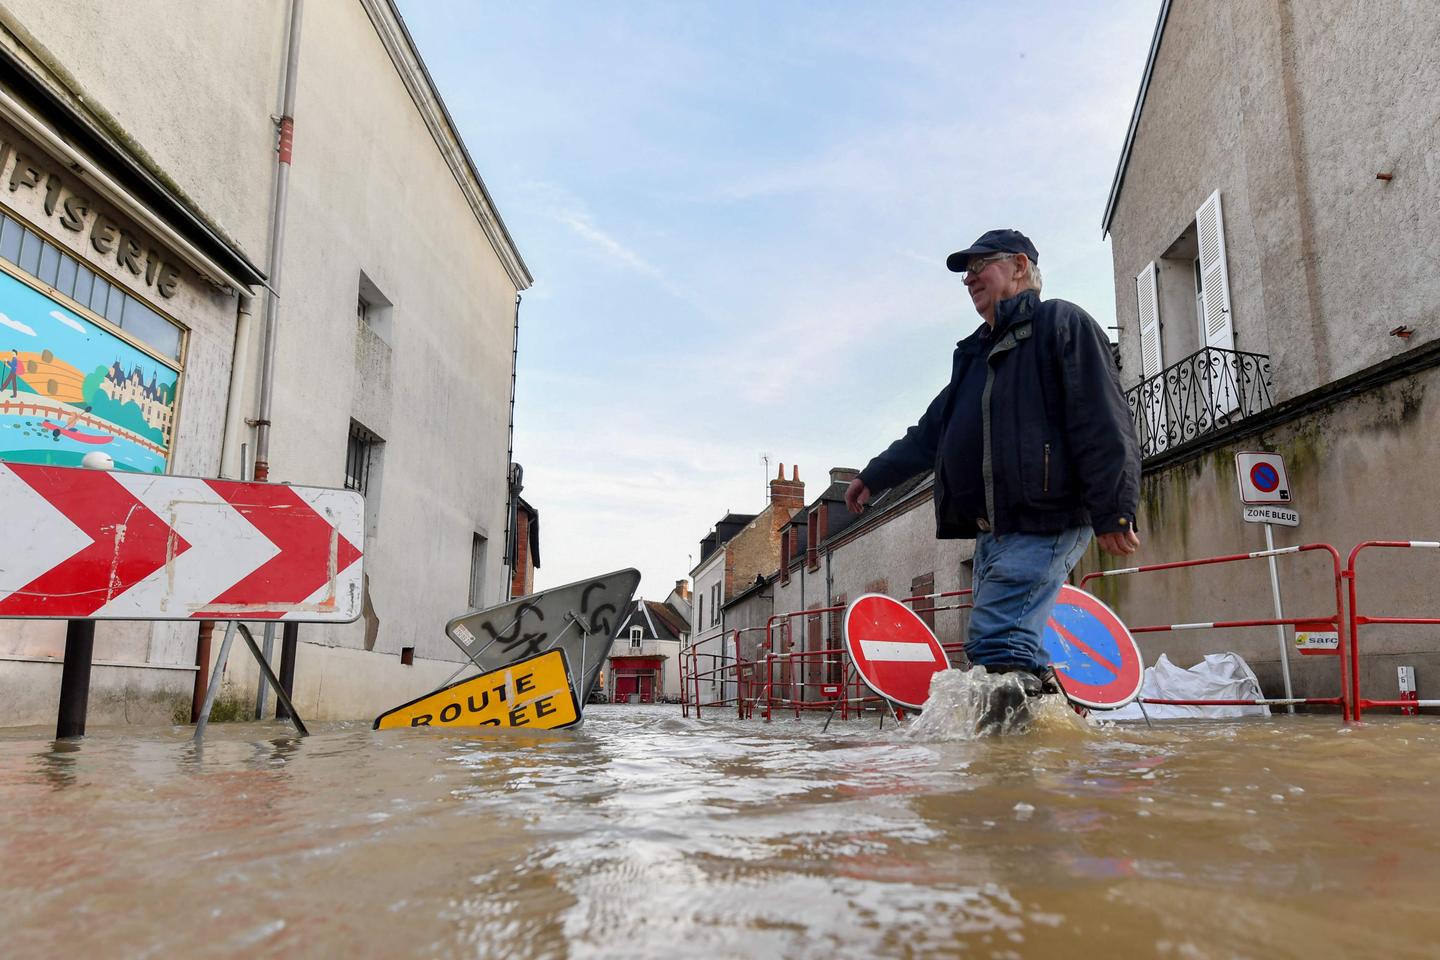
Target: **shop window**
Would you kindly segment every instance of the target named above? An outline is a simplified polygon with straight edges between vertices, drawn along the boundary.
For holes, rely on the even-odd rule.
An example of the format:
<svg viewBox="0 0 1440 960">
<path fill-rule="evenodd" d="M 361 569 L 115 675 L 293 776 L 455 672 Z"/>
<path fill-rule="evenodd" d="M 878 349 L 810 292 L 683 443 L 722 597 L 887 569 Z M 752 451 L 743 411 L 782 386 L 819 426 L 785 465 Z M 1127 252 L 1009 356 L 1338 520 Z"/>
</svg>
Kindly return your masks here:
<svg viewBox="0 0 1440 960">
<path fill-rule="evenodd" d="M 0 215 L 0 257 L 41 283 L 116 326 L 160 355 L 179 361 L 183 340 L 183 329 L 119 287 L 99 276 L 73 257 L 8 215 Z"/>
</svg>

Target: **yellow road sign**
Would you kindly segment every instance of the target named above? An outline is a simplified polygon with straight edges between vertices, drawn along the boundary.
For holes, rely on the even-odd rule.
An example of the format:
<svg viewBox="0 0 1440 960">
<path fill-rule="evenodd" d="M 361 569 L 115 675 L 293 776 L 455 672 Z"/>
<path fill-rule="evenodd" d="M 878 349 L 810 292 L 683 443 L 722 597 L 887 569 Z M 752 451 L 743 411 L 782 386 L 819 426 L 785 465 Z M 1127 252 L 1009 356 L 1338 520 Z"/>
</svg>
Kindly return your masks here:
<svg viewBox="0 0 1440 960">
<path fill-rule="evenodd" d="M 375 720 L 374 729 L 405 727 L 526 727 L 540 729 L 555 729 L 575 724 L 580 718 L 580 711 L 570 680 L 567 661 L 562 650 L 557 649 L 507 665 L 497 670 L 464 680 L 383 713 Z"/>
</svg>

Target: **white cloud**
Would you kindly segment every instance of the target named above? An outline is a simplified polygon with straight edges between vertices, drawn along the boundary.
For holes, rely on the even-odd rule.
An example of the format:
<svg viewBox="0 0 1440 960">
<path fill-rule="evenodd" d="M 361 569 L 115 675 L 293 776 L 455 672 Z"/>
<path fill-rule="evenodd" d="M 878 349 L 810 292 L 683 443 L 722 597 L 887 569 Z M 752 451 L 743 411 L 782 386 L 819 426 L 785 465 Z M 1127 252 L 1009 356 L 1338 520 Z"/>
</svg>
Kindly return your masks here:
<svg viewBox="0 0 1440 960">
<path fill-rule="evenodd" d="M 60 311 L 52 311 L 49 316 L 81 333 L 87 333 L 86 327 L 69 315 Z"/>
<path fill-rule="evenodd" d="M 568 227 L 576 234 L 615 261 L 647 276 L 658 277 L 662 274 L 659 269 L 635 252 L 595 226 L 585 215 L 575 212 L 556 211 L 554 215 L 557 220 Z"/>
<path fill-rule="evenodd" d="M 0 325 L 5 326 L 28 336 L 36 336 L 36 332 L 29 326 L 19 321 L 13 320 L 4 314 L 0 314 Z"/>
</svg>

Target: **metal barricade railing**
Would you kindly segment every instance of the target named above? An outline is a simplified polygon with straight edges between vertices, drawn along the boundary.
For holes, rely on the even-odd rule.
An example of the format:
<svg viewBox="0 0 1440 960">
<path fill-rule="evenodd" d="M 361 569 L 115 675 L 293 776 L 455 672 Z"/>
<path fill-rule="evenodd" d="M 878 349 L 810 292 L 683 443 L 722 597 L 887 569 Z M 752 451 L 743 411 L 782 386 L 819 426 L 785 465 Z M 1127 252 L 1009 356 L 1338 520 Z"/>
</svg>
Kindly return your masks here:
<svg viewBox="0 0 1440 960">
<path fill-rule="evenodd" d="M 766 627 L 753 627 L 734 630 L 720 636 L 721 653 L 700 652 L 699 644 L 693 643 L 683 652 L 680 659 L 682 715 L 689 717 L 690 706 L 694 707 L 697 718 L 702 716 L 703 707 L 722 707 L 734 704 L 741 719 L 746 717 L 744 705 L 745 691 L 752 682 L 755 663 L 741 655 L 741 638 L 743 634 L 766 631 Z M 719 685 L 719 696 L 706 701 L 702 692 L 702 684 L 707 681 Z M 723 648 L 727 637 L 733 642 L 734 656 L 728 656 Z M 727 694 L 727 684 L 733 684 L 734 696 Z M 707 666 L 701 669 L 702 659 Z"/>
<path fill-rule="evenodd" d="M 1359 626 L 1369 624 L 1386 624 L 1431 625 L 1440 624 L 1440 618 L 1368 616 L 1358 612 L 1356 564 L 1359 554 L 1368 549 L 1440 549 L 1440 541 L 1389 541 L 1373 540 L 1361 542 L 1350 552 L 1343 576 L 1348 581 L 1349 599 L 1351 682 L 1355 718 L 1360 720 L 1364 709 L 1394 707 L 1402 708 L 1440 707 L 1440 700 L 1375 700 L 1362 698 L 1360 691 Z"/>
<path fill-rule="evenodd" d="M 1214 700 L 1185 700 L 1141 697 L 1141 702 L 1152 704 L 1201 706 L 1244 705 L 1288 706 L 1299 705 L 1339 705 L 1347 722 L 1355 715 L 1347 680 L 1346 660 L 1349 650 L 1341 585 L 1342 575 L 1340 555 L 1330 544 L 1317 543 L 1261 551 L 1093 572 L 1084 576 L 1079 584 L 1083 590 L 1091 580 L 1228 563 L 1314 551 L 1327 552 L 1332 560 L 1335 601 L 1335 612 L 1322 616 L 1309 616 L 1137 626 L 1128 626 L 1132 634 L 1194 630 L 1238 629 L 1256 627 L 1325 623 L 1334 627 L 1340 637 L 1339 664 L 1340 697 L 1267 698 Z"/>
<path fill-rule="evenodd" d="M 695 643 L 681 656 L 682 708 L 687 717 L 692 704 L 699 718 L 703 707 L 733 706 L 741 719 L 753 718 L 757 706 L 768 721 L 777 707 L 792 710 L 797 717 L 807 710 L 837 710 L 842 718 L 862 715 L 869 707 L 880 708 L 883 702 L 860 681 L 844 643 L 792 650 L 795 621 L 841 614 L 847 608 L 839 605 L 772 615 L 764 627 L 743 628 L 723 635 L 720 653 L 702 653 Z M 1329 554 L 1335 599 L 1334 610 L 1323 614 L 1238 620 L 1129 626 L 1131 634 L 1289 626 L 1331 627 L 1337 635 L 1340 696 L 1224 699 L 1140 698 L 1146 704 L 1203 706 L 1296 705 L 1340 706 L 1345 721 L 1360 720 L 1364 709 L 1440 707 L 1440 700 L 1364 700 L 1360 693 L 1360 628 L 1367 624 L 1440 625 L 1440 617 L 1365 616 L 1358 611 L 1356 566 L 1360 553 L 1372 549 L 1440 549 L 1440 541 L 1401 541 L 1369 540 L 1356 545 L 1343 569 L 1339 552 L 1330 544 L 1321 543 L 1093 572 L 1082 577 L 1079 586 L 1084 590 L 1092 580 L 1178 570 L 1313 552 Z M 968 609 L 970 590 L 915 595 L 901 600 L 920 613 Z M 743 656 L 742 634 L 764 633 L 753 658 Z M 720 684 L 719 698 L 704 699 L 701 685 L 708 680 Z M 940 644 L 954 663 L 963 646 L 960 641 Z M 733 643 L 733 656 L 727 656 L 723 646 L 726 637 Z M 811 697 L 807 689 L 819 687 L 820 696 Z M 1348 601 L 1342 583 L 1348 580 Z M 931 607 L 914 606 L 928 600 Z"/>
<path fill-rule="evenodd" d="M 847 606 L 830 606 L 774 615 L 767 621 L 765 638 L 757 652 L 754 668 L 759 677 L 754 696 L 743 702 L 742 717 L 752 717 L 756 706 L 761 706 L 763 719 L 770 720 L 776 707 L 792 710 L 798 718 L 804 711 L 837 711 L 841 719 L 862 715 L 868 708 L 883 708 L 883 701 L 869 689 L 852 669 L 854 663 L 845 644 L 792 650 L 794 621 L 843 613 Z M 917 614 L 966 609 L 972 605 L 968 602 L 940 605 L 934 601 L 967 597 L 972 593 L 969 589 L 911 596 L 899 601 L 911 605 Z M 953 662 L 963 645 L 960 641 L 941 645 Z M 810 668 L 823 664 L 824 679 L 809 680 Z M 806 688 L 818 688 L 819 696 L 810 698 Z M 913 606 L 922 601 L 932 601 L 932 606 Z"/>
</svg>

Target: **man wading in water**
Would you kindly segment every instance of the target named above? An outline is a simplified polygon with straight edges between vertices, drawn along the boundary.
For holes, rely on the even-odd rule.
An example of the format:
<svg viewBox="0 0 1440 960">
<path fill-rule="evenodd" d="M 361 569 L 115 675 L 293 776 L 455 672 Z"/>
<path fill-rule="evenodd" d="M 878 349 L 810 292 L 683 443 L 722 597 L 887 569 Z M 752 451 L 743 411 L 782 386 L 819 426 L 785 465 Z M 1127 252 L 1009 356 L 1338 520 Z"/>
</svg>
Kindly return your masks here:
<svg viewBox="0 0 1440 960">
<path fill-rule="evenodd" d="M 1015 230 L 992 230 L 946 260 L 949 270 L 962 273 L 975 309 L 986 322 L 956 346 L 950 379 L 915 425 L 866 466 L 847 488 L 846 505 L 858 513 L 873 496 L 929 468 L 935 471 L 934 496 L 938 539 L 974 538 L 973 604 L 965 650 L 972 665 L 1019 680 L 998 686 L 981 721 L 982 728 L 992 728 L 1020 715 L 1029 698 L 1059 691 L 1042 646 L 1043 631 L 1060 588 L 1094 536 L 1105 551 L 1130 555 L 1141 545 L 1135 529 L 1140 467 L 1138 445 L 1108 340 L 1099 325 L 1078 306 L 1063 300 L 1041 301 L 1037 250 L 1027 237 Z"/>
</svg>

